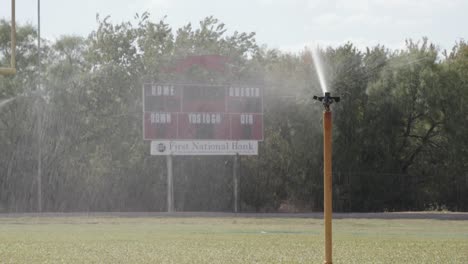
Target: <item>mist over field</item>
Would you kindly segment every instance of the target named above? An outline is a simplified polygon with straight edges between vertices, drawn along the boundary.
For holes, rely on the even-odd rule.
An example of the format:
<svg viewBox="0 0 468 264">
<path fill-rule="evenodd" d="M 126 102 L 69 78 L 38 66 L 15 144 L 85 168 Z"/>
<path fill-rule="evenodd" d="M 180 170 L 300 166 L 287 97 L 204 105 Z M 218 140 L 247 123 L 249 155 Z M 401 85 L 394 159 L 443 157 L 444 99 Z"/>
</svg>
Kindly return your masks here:
<svg viewBox="0 0 468 264">
<path fill-rule="evenodd" d="M 468 44 L 461 39 L 449 50 L 441 50 L 429 39 L 407 40 L 404 49 L 387 49 L 384 43 L 359 50 L 353 42 L 335 46 L 308 47 L 298 52 L 284 52 L 257 42 L 255 32 L 242 32 L 211 16 L 197 23 L 175 28 L 165 20 L 152 21 L 147 13 L 142 13 L 131 22 L 113 23 L 106 17 L 98 17 L 96 28 L 86 37 L 66 35 L 55 40 L 43 39 L 39 75 L 36 28 L 29 24 L 20 24 L 17 28 L 17 75 L 0 77 L 0 212 L 34 212 L 40 210 L 50 212 L 93 211 L 167 211 L 166 157 L 150 155 L 150 142 L 143 140 L 142 88 L 145 82 L 222 85 L 263 86 L 263 139 L 258 146 L 258 155 L 239 157 L 239 207 L 242 212 L 306 212 L 323 210 L 322 105 L 312 99 L 314 95 L 323 95 L 313 53 L 321 57 L 324 79 L 330 92 L 341 97 L 341 102 L 333 104 L 333 190 L 334 210 L 340 212 L 431 210 L 468 211 Z M 179 211 L 232 211 L 234 156 L 173 156 L 174 210 Z M 181 71 L 171 71 L 184 57 L 218 55 L 228 58 L 219 71 L 193 64 Z M 10 54 L 10 22 L 0 20 L 0 56 L 2 65 L 8 65 Z M 221 117 L 216 116 L 204 121 L 199 125 L 220 122 Z"/>
</svg>

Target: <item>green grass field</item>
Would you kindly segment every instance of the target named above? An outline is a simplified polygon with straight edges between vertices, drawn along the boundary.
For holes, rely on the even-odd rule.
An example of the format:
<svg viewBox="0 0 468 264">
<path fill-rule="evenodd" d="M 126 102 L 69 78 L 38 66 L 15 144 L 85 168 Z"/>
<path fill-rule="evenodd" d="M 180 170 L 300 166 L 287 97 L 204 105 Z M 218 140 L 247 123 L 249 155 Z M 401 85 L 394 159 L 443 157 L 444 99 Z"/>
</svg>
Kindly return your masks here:
<svg viewBox="0 0 468 264">
<path fill-rule="evenodd" d="M 0 263 L 323 263 L 323 229 L 322 220 L 313 219 L 287 218 L 167 218 L 69 217 L 41 218 L 0 218 Z M 468 221 L 416 220 L 334 220 L 334 245 L 333 260 L 337 263 L 468 263 Z"/>
</svg>

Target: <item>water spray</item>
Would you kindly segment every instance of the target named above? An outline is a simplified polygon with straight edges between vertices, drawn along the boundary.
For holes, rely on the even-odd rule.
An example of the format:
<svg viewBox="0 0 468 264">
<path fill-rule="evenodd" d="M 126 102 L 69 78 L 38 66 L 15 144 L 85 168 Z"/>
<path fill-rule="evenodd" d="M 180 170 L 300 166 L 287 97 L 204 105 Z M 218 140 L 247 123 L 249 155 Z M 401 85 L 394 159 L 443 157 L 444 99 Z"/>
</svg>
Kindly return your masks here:
<svg viewBox="0 0 468 264">
<path fill-rule="evenodd" d="M 0 101 L 0 109 L 1 109 L 9 103 L 15 99 L 17 98 L 15 97 L 11 97 L 13 98 L 6 99 L 2 101 Z"/>
<path fill-rule="evenodd" d="M 321 57 L 319 53 L 318 47 L 311 49 L 311 53 L 318 78 L 320 83 L 320 87 L 321 87 L 323 92 L 325 93 L 328 91 L 327 84 L 325 77 L 324 69 Z"/>
<path fill-rule="evenodd" d="M 332 118 L 330 106 L 333 102 L 339 103 L 341 97 L 332 97 L 330 92 L 325 92 L 323 97 L 313 96 L 313 99 L 320 101 L 324 105 L 323 118 L 324 146 L 323 148 L 324 158 L 324 215 L 325 237 L 325 257 L 324 264 L 332 264 Z"/>
</svg>

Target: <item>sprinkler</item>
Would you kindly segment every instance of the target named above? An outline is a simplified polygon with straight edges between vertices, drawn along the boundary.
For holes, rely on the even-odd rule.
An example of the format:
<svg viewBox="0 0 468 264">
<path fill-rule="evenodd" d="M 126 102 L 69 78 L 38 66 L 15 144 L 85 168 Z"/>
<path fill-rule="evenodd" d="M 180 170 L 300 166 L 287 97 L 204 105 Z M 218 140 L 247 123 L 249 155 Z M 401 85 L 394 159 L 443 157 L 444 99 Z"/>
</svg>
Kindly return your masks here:
<svg viewBox="0 0 468 264">
<path fill-rule="evenodd" d="M 338 103 L 339 101 L 340 103 L 340 97 L 332 97 L 330 94 L 330 92 L 325 92 L 325 95 L 320 97 L 316 96 L 313 96 L 313 99 L 318 101 L 322 102 L 324 106 L 326 111 L 329 112 L 330 110 L 330 105 L 334 102 Z"/>
<path fill-rule="evenodd" d="M 317 100 L 323 103 L 325 110 L 323 113 L 323 121 L 324 143 L 323 147 L 324 163 L 324 216 L 325 238 L 325 257 L 324 264 L 332 264 L 332 117 L 331 113 L 330 106 L 333 102 L 339 102 L 341 97 L 332 97 L 329 92 L 325 92 L 323 97 L 314 96 L 313 99 Z"/>
</svg>

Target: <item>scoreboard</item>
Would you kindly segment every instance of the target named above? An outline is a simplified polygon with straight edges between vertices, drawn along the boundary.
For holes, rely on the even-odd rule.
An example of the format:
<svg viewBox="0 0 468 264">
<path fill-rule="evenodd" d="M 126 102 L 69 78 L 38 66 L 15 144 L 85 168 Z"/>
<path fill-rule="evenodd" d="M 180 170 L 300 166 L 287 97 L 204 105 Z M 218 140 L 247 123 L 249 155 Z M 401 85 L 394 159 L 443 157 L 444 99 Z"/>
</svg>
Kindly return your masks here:
<svg viewBox="0 0 468 264">
<path fill-rule="evenodd" d="M 171 84 L 145 83 L 143 87 L 143 131 L 145 140 L 250 140 L 259 141 L 263 140 L 263 91 L 262 87 L 226 85 L 193 85 Z"/>
</svg>

